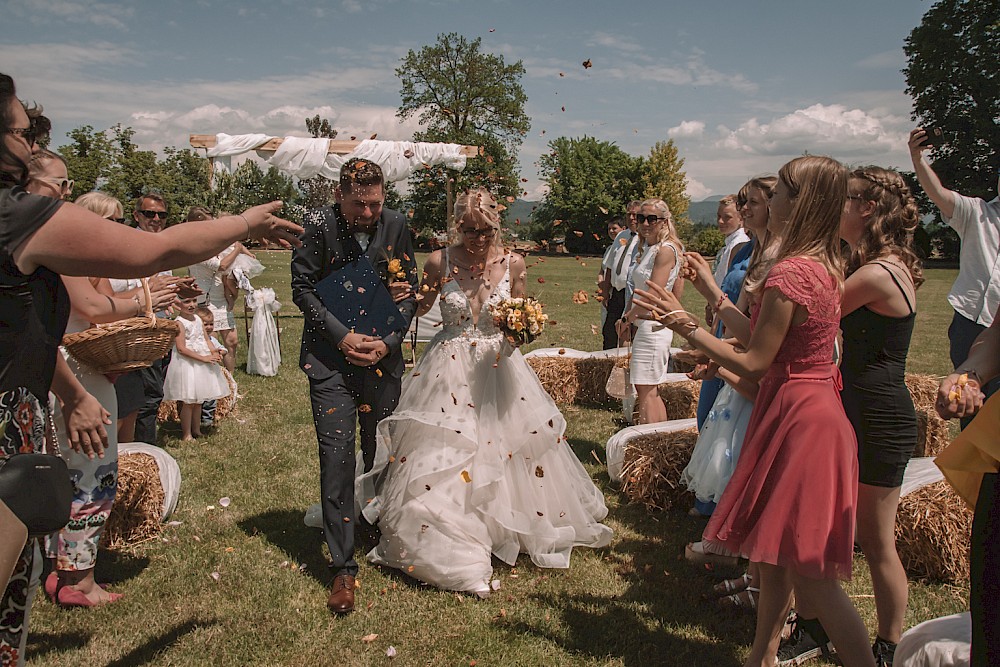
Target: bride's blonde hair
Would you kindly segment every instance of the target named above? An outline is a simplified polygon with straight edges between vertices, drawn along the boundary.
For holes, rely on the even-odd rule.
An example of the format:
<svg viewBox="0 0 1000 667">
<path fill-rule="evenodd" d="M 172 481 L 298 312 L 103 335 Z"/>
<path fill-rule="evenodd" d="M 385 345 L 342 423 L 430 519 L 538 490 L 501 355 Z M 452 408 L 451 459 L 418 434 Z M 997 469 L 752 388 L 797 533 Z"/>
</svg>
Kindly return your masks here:
<svg viewBox="0 0 1000 667">
<path fill-rule="evenodd" d="M 450 227 L 450 234 L 452 243 L 460 244 L 462 240 L 462 233 L 459 229 L 460 222 L 467 221 L 476 224 L 484 222 L 496 231 L 492 244 L 498 247 L 502 245 L 502 235 L 499 204 L 489 191 L 484 188 L 475 188 L 458 195 L 454 207 L 454 215 Z"/>
</svg>

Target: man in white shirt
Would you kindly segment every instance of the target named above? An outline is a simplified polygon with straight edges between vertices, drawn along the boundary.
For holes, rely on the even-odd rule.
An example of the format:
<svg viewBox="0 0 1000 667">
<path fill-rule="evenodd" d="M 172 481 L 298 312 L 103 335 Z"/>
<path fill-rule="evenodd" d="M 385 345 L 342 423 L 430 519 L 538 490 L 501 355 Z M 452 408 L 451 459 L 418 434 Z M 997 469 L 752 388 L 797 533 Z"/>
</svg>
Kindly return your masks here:
<svg viewBox="0 0 1000 667">
<path fill-rule="evenodd" d="M 633 264 L 638 246 L 638 237 L 636 233 L 636 215 L 640 208 L 640 201 L 631 201 L 627 207 L 626 222 L 628 226 L 616 236 L 602 263 L 604 274 L 603 284 L 608 285 L 602 294 L 606 294 L 605 302 L 607 313 L 602 329 L 603 339 L 603 349 L 613 349 L 618 347 L 618 337 L 615 324 L 621 317 L 624 311 L 627 280 Z"/>
<path fill-rule="evenodd" d="M 939 209 L 945 222 L 957 232 L 961 243 L 958 275 L 948 295 L 948 300 L 955 311 L 948 333 L 950 342 L 950 357 L 956 368 L 967 359 L 972 344 L 978 335 L 992 324 L 995 312 L 1000 304 L 1000 196 L 988 202 L 980 198 L 968 197 L 944 187 L 939 178 L 922 154 L 932 147 L 923 128 L 915 128 L 910 134 L 908 145 L 916 176 L 927 195 Z M 995 391 L 1000 383 L 993 381 L 982 388 L 987 397 Z M 963 428 L 971 419 L 962 419 Z"/>
<path fill-rule="evenodd" d="M 605 251 L 602 260 L 597 277 L 598 295 L 598 300 L 601 305 L 601 325 L 602 329 L 606 320 L 607 312 L 607 308 L 606 303 L 609 295 L 610 285 L 606 268 L 610 262 L 610 258 L 614 253 L 617 247 L 614 242 L 620 232 L 626 228 L 624 217 L 617 217 L 608 222 L 608 237 L 612 241 Z"/>
<path fill-rule="evenodd" d="M 714 277 L 717 285 L 721 286 L 723 280 L 728 272 L 731 258 L 736 249 L 750 240 L 743 228 L 742 218 L 737 210 L 737 195 L 727 195 L 719 201 L 717 213 L 717 227 L 725 238 L 724 245 L 717 253 L 714 265 Z"/>
</svg>

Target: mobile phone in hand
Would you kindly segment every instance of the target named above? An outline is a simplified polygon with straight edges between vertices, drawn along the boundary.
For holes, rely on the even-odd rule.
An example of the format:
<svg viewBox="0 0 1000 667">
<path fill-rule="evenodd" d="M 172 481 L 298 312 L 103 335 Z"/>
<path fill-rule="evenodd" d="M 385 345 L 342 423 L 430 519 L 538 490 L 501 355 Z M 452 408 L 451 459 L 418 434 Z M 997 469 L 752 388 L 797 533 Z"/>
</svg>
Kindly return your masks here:
<svg viewBox="0 0 1000 667">
<path fill-rule="evenodd" d="M 934 126 L 924 127 L 925 135 L 919 146 L 925 146 L 929 145 L 938 148 L 949 142 L 945 139 L 945 132 L 940 127 Z"/>
</svg>

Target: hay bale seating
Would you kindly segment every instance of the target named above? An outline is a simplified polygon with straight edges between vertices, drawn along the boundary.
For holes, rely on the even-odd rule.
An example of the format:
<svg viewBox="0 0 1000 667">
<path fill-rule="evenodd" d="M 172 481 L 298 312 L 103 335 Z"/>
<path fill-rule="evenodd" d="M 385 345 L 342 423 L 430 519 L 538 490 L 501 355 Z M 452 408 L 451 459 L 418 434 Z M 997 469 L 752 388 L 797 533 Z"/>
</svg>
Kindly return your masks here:
<svg viewBox="0 0 1000 667">
<path fill-rule="evenodd" d="M 525 355 L 525 359 L 537 375 L 542 386 L 557 404 L 564 405 L 577 404 L 606 407 L 614 406 L 619 402 L 607 395 L 605 387 L 613 366 L 627 366 L 629 358 L 626 348 L 588 353 L 568 348 L 545 348 L 532 351 Z M 672 419 L 694 416 L 701 383 L 680 377 L 681 373 L 674 373 L 677 377 L 660 387 L 660 393 L 668 407 L 668 413 Z M 683 387 L 675 386 L 678 382 L 683 383 Z"/>
<path fill-rule="evenodd" d="M 624 450 L 624 462 L 621 474 L 621 490 L 631 501 L 643 503 L 649 510 L 667 510 L 678 504 L 690 504 L 694 497 L 681 482 L 681 474 L 689 461 L 698 437 L 697 428 L 685 428 L 680 430 L 639 435 L 627 441 Z"/>
<path fill-rule="evenodd" d="M 955 583 L 966 582 L 969 576 L 969 554 L 972 519 L 972 513 L 947 482 L 942 480 L 920 488 L 901 498 L 898 510 L 895 531 L 897 550 L 904 567 L 910 577 Z"/>
<path fill-rule="evenodd" d="M 139 543 L 156 537 L 160 532 L 165 493 L 160 478 L 159 466 L 154 458 L 147 454 L 136 453 L 119 456 L 118 483 L 116 496 L 102 536 L 102 546 L 111 549 L 118 549 Z"/>
</svg>

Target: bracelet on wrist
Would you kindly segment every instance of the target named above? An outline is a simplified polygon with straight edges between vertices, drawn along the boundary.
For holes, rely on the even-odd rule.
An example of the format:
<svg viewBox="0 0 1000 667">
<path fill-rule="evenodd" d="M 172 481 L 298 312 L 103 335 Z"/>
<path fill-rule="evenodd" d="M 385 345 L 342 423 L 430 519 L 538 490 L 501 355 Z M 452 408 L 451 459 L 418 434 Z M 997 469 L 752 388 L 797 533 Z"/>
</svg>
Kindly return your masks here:
<svg viewBox="0 0 1000 667">
<path fill-rule="evenodd" d="M 725 301 L 728 300 L 728 295 L 724 292 L 719 298 L 716 304 L 715 303 L 714 311 L 717 312 L 719 311 Z"/>
<path fill-rule="evenodd" d="M 243 219 L 247 226 L 246 239 L 245 237 L 244 243 L 249 243 L 251 240 L 251 226 L 248 219 L 246 218 L 244 214 L 240 213 L 239 216 Z"/>
</svg>

